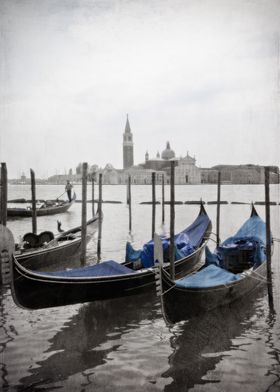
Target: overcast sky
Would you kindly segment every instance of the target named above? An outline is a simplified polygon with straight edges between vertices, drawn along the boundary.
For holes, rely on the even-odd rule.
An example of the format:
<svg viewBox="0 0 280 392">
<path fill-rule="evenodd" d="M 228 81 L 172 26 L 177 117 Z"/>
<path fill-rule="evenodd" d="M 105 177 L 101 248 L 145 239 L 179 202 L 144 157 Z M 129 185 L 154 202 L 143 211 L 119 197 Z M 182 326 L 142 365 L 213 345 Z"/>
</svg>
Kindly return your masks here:
<svg viewBox="0 0 280 392">
<path fill-rule="evenodd" d="M 46 176 L 67 171 L 82 161 L 103 166 L 110 161 L 115 168 L 122 168 L 122 137 L 128 112 L 134 139 L 134 155 L 136 164 L 143 162 L 146 150 L 152 157 L 163 150 L 168 140 L 177 156 L 196 155 L 198 166 L 207 167 L 222 163 L 227 164 L 253 163 L 258 164 L 280 164 L 279 100 L 280 92 L 279 74 L 280 0 L 47 0 L 0 0 L 1 36 L 1 74 L 0 159 L 7 162 L 9 177 L 19 176 L 23 170 L 29 176 L 29 167 L 33 168 L 38 176 Z"/>
</svg>

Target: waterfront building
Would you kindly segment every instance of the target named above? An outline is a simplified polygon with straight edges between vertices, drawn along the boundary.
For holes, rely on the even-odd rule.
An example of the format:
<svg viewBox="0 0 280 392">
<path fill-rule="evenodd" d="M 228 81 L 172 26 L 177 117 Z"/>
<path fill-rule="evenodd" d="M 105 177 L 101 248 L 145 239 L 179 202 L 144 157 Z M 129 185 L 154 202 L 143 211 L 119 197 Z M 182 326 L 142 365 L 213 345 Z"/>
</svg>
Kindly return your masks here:
<svg viewBox="0 0 280 392">
<path fill-rule="evenodd" d="M 168 171 L 170 166 L 170 159 L 175 160 L 175 166 L 177 163 L 178 159 L 175 158 L 175 152 L 171 149 L 169 141 L 166 144 L 166 148 L 163 150 L 161 154 L 158 151 L 156 157 L 152 158 L 149 158 L 149 154 L 147 150 L 145 157 L 145 162 L 139 165 L 146 169 L 150 169 L 155 171 L 160 170 Z"/>
<path fill-rule="evenodd" d="M 130 125 L 128 115 L 127 115 L 122 145 L 123 149 L 123 169 L 116 169 L 108 162 L 104 168 L 100 168 L 96 165 L 89 166 L 89 175 L 94 175 L 97 183 L 99 173 L 103 173 L 103 183 L 112 185 L 119 184 L 126 184 L 130 175 L 132 184 L 151 184 L 152 172 L 156 172 L 156 183 L 161 184 L 163 175 L 167 185 L 170 181 L 170 162 L 175 161 L 175 184 L 198 184 L 202 183 L 211 184 L 216 184 L 218 179 L 218 172 L 221 172 L 221 180 L 223 184 L 260 184 L 264 183 L 264 167 L 256 165 L 220 165 L 209 168 L 199 168 L 196 164 L 196 158 L 188 154 L 184 157 L 177 158 L 175 152 L 171 147 L 168 140 L 165 148 L 161 153 L 157 152 L 156 156 L 151 158 L 149 152 L 146 150 L 144 162 L 134 166 L 134 151 L 133 136 Z M 68 176 L 57 175 L 49 178 L 49 182 L 61 183 L 69 179 L 73 182 L 80 183 L 82 172 L 82 163 L 79 163 L 76 168 L 76 175 L 70 170 Z M 271 183 L 278 183 L 279 179 L 278 171 L 278 167 L 271 167 L 270 176 Z"/>
<path fill-rule="evenodd" d="M 218 172 L 222 173 L 221 174 L 221 182 L 224 184 L 264 184 L 264 166 L 255 165 L 251 164 L 245 165 L 218 165 L 211 168 L 201 168 L 201 183 L 217 183 L 218 176 Z M 274 167 L 270 166 L 270 183 L 279 183 L 278 172 L 278 167 Z"/>
<path fill-rule="evenodd" d="M 175 168 L 175 184 L 200 184 L 201 182 L 201 175 L 200 170 L 196 165 L 196 161 L 195 157 L 192 157 L 187 153 L 186 157 L 179 159 Z"/>
<path fill-rule="evenodd" d="M 127 183 L 129 175 L 131 178 L 131 184 L 144 185 L 153 183 L 152 182 L 152 173 L 155 172 L 156 174 L 155 178 L 156 184 L 161 184 L 162 182 L 162 177 L 164 176 L 166 182 L 166 173 L 163 171 L 157 171 L 150 169 L 146 169 L 140 166 L 134 166 L 130 168 L 119 173 L 120 177 L 120 183 L 123 184 Z"/>
<path fill-rule="evenodd" d="M 119 174 L 117 170 L 111 165 L 113 164 L 107 163 L 103 170 L 98 171 L 98 173 L 101 172 L 102 174 L 102 180 L 103 184 L 107 184 L 116 185 L 120 183 L 119 178 Z"/>
<path fill-rule="evenodd" d="M 218 170 L 216 170 L 212 168 L 200 168 L 201 182 L 201 183 L 206 184 L 216 184 L 218 180 Z"/>
</svg>

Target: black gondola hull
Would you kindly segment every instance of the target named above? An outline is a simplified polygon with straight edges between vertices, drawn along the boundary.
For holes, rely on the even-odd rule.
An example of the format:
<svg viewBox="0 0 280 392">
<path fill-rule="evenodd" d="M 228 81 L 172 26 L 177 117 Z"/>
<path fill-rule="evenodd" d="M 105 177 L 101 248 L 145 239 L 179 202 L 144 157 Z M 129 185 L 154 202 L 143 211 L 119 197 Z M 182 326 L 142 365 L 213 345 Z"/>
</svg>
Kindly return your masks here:
<svg viewBox="0 0 280 392">
<path fill-rule="evenodd" d="M 63 204 L 52 206 L 41 208 L 36 209 L 36 216 L 41 216 L 52 215 L 66 212 L 72 205 L 75 201 L 76 200 L 76 196 L 69 202 L 63 202 Z M 18 208 L 14 207 L 16 208 L 7 208 L 7 213 L 8 217 L 32 217 L 32 209 Z"/>
<path fill-rule="evenodd" d="M 256 289 L 265 282 L 266 268 L 266 262 L 265 262 L 249 275 L 228 285 L 218 286 L 214 288 L 200 288 L 194 289 L 176 287 L 167 274 L 162 270 L 162 285 L 163 289 L 162 300 L 162 304 L 165 320 L 170 323 L 175 323 L 189 318 L 235 302 L 239 300 Z"/>
<path fill-rule="evenodd" d="M 149 289 L 155 290 L 155 268 L 152 268 L 130 274 L 125 275 L 85 278 L 59 278 L 36 273 L 26 269 L 19 264 L 16 260 L 12 260 L 12 292 L 14 300 L 19 306 L 30 309 L 35 309 L 81 303 L 133 295 L 145 292 Z M 189 273 L 198 267 L 204 247 L 205 248 L 207 237 L 201 247 L 193 254 L 175 263 L 175 273 L 178 278 Z M 169 271 L 169 265 L 164 268 Z"/>
</svg>

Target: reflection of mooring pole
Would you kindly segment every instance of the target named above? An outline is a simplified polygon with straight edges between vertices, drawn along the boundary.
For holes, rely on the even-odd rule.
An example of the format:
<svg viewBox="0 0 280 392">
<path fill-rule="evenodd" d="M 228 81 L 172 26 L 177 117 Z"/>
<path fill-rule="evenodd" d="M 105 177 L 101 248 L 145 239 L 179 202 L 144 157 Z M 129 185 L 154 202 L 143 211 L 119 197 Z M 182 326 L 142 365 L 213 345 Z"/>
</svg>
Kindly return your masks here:
<svg viewBox="0 0 280 392">
<path fill-rule="evenodd" d="M 152 175 L 152 238 L 151 236 L 152 240 L 154 238 L 155 230 L 155 223 L 156 205 L 156 200 L 155 183 L 155 172 L 153 172 Z"/>
<path fill-rule="evenodd" d="M 95 195 L 94 182 L 94 173 L 92 173 L 91 177 L 92 193 L 92 217 L 94 217 L 95 213 L 95 202 L 94 197 L 95 197 L 94 193 Z"/>
<path fill-rule="evenodd" d="M 81 253 L 80 258 L 81 264 L 85 264 L 86 258 L 86 249 L 87 243 L 86 239 L 87 235 L 87 176 L 88 164 L 84 162 L 82 166 L 82 207 L 81 228 Z"/>
<path fill-rule="evenodd" d="M 164 178 L 164 174 L 162 174 L 162 223 L 166 222 L 165 221 L 165 188 L 164 190 L 165 183 Z"/>
<path fill-rule="evenodd" d="M 270 185 L 269 167 L 265 167 L 265 205 L 266 227 L 266 249 L 267 271 L 267 282 L 268 294 L 269 304 L 270 308 L 273 307 L 273 296 L 272 283 L 271 260 L 271 235 L 270 212 L 270 194 L 269 183 Z"/>
<path fill-rule="evenodd" d="M 131 234 L 132 226 L 132 219 L 131 202 L 131 176 L 129 176 L 128 179 L 128 198 L 129 214 L 129 231 Z"/>
<path fill-rule="evenodd" d="M 31 169 L 30 168 L 31 182 L 31 187 L 32 205 L 32 230 L 33 234 L 37 234 L 37 221 L 36 202 L 36 190 L 35 175 L 34 171 Z"/>
<path fill-rule="evenodd" d="M 174 165 L 175 165 L 174 161 L 171 161 L 171 166 L 170 187 L 170 256 L 169 254 L 170 260 L 170 275 L 172 280 L 175 280 L 175 264 L 174 266 L 175 261 L 174 242 L 174 236 L 175 216 L 175 186 Z"/>
<path fill-rule="evenodd" d="M 98 237 L 97 250 L 97 254 L 98 262 L 100 262 L 101 254 L 101 247 L 102 229 L 102 218 L 101 220 L 102 214 L 102 173 L 100 173 L 99 176 L 99 190 L 98 209 L 99 218 L 98 221 Z"/>
<path fill-rule="evenodd" d="M 219 246 L 220 242 L 220 202 L 221 184 L 221 173 L 219 170 L 218 174 L 217 189 L 217 209 L 216 226 L 217 246 Z"/>
<path fill-rule="evenodd" d="M 1 211 L 0 221 L 3 226 L 6 226 L 7 222 L 7 191 L 8 187 L 7 180 L 7 170 L 6 163 L 1 163 L 1 193 L 0 197 L 1 209 L 0 213 Z"/>
</svg>

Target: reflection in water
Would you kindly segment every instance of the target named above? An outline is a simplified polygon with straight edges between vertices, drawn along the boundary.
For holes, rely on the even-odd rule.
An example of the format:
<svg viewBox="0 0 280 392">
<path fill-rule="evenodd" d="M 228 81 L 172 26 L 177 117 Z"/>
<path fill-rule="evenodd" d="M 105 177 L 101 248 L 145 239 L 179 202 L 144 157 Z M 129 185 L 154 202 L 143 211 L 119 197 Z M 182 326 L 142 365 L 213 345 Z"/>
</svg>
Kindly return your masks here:
<svg viewBox="0 0 280 392">
<path fill-rule="evenodd" d="M 227 355 L 226 352 L 233 348 L 233 340 L 241 336 L 245 331 L 248 332 L 255 322 L 254 316 L 259 311 L 260 303 L 258 300 L 264 296 L 266 291 L 264 289 L 255 297 L 235 303 L 228 307 L 215 310 L 204 315 L 205 316 L 191 318 L 188 322 L 180 325 L 179 329 L 171 339 L 171 345 L 174 351 L 170 358 L 170 369 L 162 375 L 165 377 L 172 377 L 173 382 L 164 389 L 168 392 L 175 391 L 186 391 L 198 384 L 207 384 L 207 389 L 211 383 L 217 383 L 220 379 L 208 379 L 204 377 L 208 372 L 214 369 L 216 365 Z M 235 351 L 238 348 L 234 347 Z"/>
<path fill-rule="evenodd" d="M 217 310 L 173 327 L 171 331 L 166 328 L 160 316 L 159 303 L 156 298 L 150 298 L 150 295 L 96 302 L 82 306 L 49 341 L 49 347 L 42 356 L 44 359 L 37 361 L 36 367 L 30 370 L 28 376 L 21 378 L 19 388 L 24 386 L 26 390 L 38 391 L 58 388 L 81 387 L 97 391 L 109 390 L 120 391 L 140 390 L 161 391 L 187 391 L 194 386 L 206 384 L 206 391 L 210 389 L 211 383 L 220 383 L 219 377 L 209 377 L 208 372 L 214 370 L 216 365 L 239 350 L 246 350 L 251 343 L 242 336 L 248 336 L 256 327 L 256 320 L 264 316 L 264 297 L 266 293 L 265 288 L 257 296 L 230 306 L 229 308 Z M 272 332 L 275 324 L 275 314 L 270 312 L 263 330 L 269 352 L 271 375 L 279 374 L 279 351 L 274 344 L 276 334 Z M 270 382 L 276 385 L 279 380 L 278 376 Z"/>
<path fill-rule="evenodd" d="M 277 315 L 274 308 L 271 308 L 267 318 L 267 327 L 265 333 L 266 337 L 266 345 L 269 349 L 269 354 L 273 360 L 272 369 L 268 369 L 267 374 L 275 378 L 267 389 L 273 391 L 278 385 L 280 391 L 280 332 L 279 327 L 277 324 Z M 276 326 L 276 330 L 274 331 L 275 326 Z"/>
<path fill-rule="evenodd" d="M 9 385 L 7 380 L 8 372 L 7 367 L 4 361 L 4 352 L 6 349 L 8 344 L 14 340 L 13 335 L 13 330 L 8 327 L 6 318 L 7 316 L 7 311 L 4 306 L 3 302 L 4 298 L 7 294 L 8 290 L 4 288 L 0 288 L 0 332 L 1 330 L 0 338 L 1 336 L 0 344 L 1 366 L 1 382 L 3 390 L 7 389 Z"/>
<path fill-rule="evenodd" d="M 49 340 L 50 346 L 46 352 L 47 359 L 38 362 L 36 368 L 31 370 L 30 375 L 21 379 L 20 384 L 30 388 L 32 386 L 33 390 L 39 390 L 51 382 L 52 384 L 66 379 L 73 375 L 84 372 L 85 378 L 89 377 L 88 369 L 92 369 L 105 363 L 109 354 L 113 351 L 118 349 L 122 334 L 137 329 L 143 321 L 150 323 L 156 317 L 157 309 L 155 305 L 156 299 L 151 299 L 150 295 L 144 296 L 143 295 L 132 298 L 123 298 L 105 301 L 98 301 L 84 305 L 79 309 L 78 314 L 74 315 L 54 337 Z"/>
</svg>

